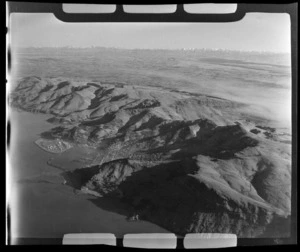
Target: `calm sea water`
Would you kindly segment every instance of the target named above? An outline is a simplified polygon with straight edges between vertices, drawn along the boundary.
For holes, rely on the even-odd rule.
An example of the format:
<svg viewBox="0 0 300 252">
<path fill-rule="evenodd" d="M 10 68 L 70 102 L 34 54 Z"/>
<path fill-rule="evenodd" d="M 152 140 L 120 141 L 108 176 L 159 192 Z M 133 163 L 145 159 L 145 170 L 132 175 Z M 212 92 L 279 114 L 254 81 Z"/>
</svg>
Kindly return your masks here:
<svg viewBox="0 0 300 252">
<path fill-rule="evenodd" d="M 128 222 L 126 218 L 130 210 L 128 206 L 115 199 L 97 198 L 91 195 L 76 194 L 73 188 L 63 184 L 63 179 L 61 175 L 62 170 L 47 165 L 47 161 L 52 157 L 67 169 L 81 166 L 80 161 L 87 153 L 81 149 L 76 148 L 63 154 L 54 154 L 46 152 L 41 149 L 34 143 L 42 132 L 54 126 L 45 121 L 49 116 L 24 112 L 11 111 L 11 143 L 9 151 L 9 172 L 12 176 L 8 188 L 11 213 L 11 230 L 12 238 L 62 238 L 64 234 L 69 233 L 89 232 L 106 233 L 114 233 L 117 237 L 121 237 L 127 233 L 168 232 L 168 231 L 154 224 L 145 221 L 137 222 Z M 74 159 L 75 155 L 79 160 Z"/>
</svg>

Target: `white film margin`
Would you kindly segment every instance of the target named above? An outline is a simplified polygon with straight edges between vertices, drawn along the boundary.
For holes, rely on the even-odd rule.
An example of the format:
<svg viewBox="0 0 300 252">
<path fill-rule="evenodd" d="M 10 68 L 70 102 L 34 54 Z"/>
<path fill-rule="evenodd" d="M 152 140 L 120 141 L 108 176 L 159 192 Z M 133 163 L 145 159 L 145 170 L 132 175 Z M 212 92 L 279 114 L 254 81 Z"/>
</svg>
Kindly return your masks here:
<svg viewBox="0 0 300 252">
<path fill-rule="evenodd" d="M 185 249 L 202 248 L 217 248 L 236 247 L 237 245 L 237 236 L 234 234 L 211 233 L 191 233 L 186 235 L 183 242 L 183 244 Z"/>
<path fill-rule="evenodd" d="M 171 233 L 148 233 L 142 234 L 128 234 L 124 235 L 123 242 L 123 246 L 125 247 L 140 248 L 156 248 L 167 249 L 172 248 L 170 249 L 175 249 L 177 245 L 177 238 L 175 234 Z"/>
<path fill-rule="evenodd" d="M 160 5 L 123 5 L 124 12 L 129 13 L 144 13 L 148 14 L 153 13 L 172 13 L 176 12 L 177 6 L 176 4 L 162 4 Z"/>
<path fill-rule="evenodd" d="M 148 248 L 175 249 L 177 245 L 177 238 L 175 234 L 171 233 L 144 233 L 139 234 L 128 234 L 124 235 L 123 242 L 123 247 L 140 248 Z M 204 233 L 202 234 L 198 233 L 190 233 L 185 236 L 183 243 L 185 249 L 204 248 L 216 248 L 237 247 L 237 236 L 234 234 Z M 63 245 L 86 245 L 91 244 L 116 246 L 116 235 L 109 233 L 80 233 L 78 234 L 65 234 L 63 238 Z"/>
<path fill-rule="evenodd" d="M 116 237 L 114 234 L 108 233 L 79 233 L 77 234 L 65 234 L 63 238 L 63 245 L 89 245 L 87 244 L 107 245 L 116 246 Z"/>
<path fill-rule="evenodd" d="M 63 3 L 62 6 L 64 12 L 69 13 L 111 13 L 115 12 L 116 8 L 116 5 L 114 4 L 71 4 Z"/>
</svg>

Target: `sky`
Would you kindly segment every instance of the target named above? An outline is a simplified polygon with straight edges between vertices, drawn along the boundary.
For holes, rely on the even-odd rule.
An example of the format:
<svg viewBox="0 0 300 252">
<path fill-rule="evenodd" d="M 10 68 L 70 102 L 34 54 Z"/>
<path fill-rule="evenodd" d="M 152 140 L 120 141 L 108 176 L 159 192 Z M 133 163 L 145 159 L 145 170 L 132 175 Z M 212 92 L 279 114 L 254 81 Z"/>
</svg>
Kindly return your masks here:
<svg viewBox="0 0 300 252">
<path fill-rule="evenodd" d="M 53 14 L 47 13 L 13 13 L 10 17 L 10 41 L 12 48 L 17 47 L 61 47 L 65 46 L 76 47 L 89 47 L 94 46 L 123 48 L 170 49 L 193 48 L 221 49 L 251 51 L 290 52 L 290 18 L 288 14 L 258 13 L 249 13 L 241 20 L 236 22 L 220 23 L 68 23 L 58 20 Z"/>
</svg>

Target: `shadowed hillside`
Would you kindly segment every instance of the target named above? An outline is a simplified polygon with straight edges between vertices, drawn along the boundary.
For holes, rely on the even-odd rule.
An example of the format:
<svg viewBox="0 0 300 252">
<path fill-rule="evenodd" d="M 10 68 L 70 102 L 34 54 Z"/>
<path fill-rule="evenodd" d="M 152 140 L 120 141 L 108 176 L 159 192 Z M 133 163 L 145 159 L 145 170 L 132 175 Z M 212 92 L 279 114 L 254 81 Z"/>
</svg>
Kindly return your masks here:
<svg viewBox="0 0 300 252">
<path fill-rule="evenodd" d="M 39 112 L 53 115 L 48 121 L 56 125 L 49 131 L 43 133 L 41 137 L 49 139 L 61 139 L 74 144 L 85 144 L 99 149 L 92 166 L 64 173 L 67 183 L 74 188 L 93 191 L 106 197 L 116 197 L 128 203 L 140 214 L 141 218 L 157 223 L 176 233 L 197 232 L 217 232 L 236 233 L 240 237 L 251 237 L 264 236 L 265 231 L 269 234 L 267 227 L 275 225 L 272 221 L 284 221 L 290 214 L 291 206 L 291 174 L 290 145 L 287 141 L 288 136 L 272 126 L 268 120 L 252 112 L 249 104 L 208 95 L 160 87 L 112 84 L 97 82 L 77 82 L 68 79 L 33 77 L 23 78 L 10 96 L 10 104 L 14 107 L 33 112 Z"/>
</svg>

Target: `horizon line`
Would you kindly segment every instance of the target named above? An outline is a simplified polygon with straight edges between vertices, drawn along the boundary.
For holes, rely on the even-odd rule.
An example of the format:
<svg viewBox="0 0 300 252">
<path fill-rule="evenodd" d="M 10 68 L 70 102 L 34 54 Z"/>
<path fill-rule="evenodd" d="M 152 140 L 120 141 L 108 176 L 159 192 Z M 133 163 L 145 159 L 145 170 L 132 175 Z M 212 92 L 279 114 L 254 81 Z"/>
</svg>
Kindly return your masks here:
<svg viewBox="0 0 300 252">
<path fill-rule="evenodd" d="M 44 46 L 16 46 L 13 48 L 22 49 L 50 49 L 48 48 L 55 49 L 95 49 L 99 48 L 104 49 L 128 50 L 149 50 L 147 51 L 154 50 L 177 51 L 227 51 L 231 52 L 252 53 L 256 53 L 275 54 L 291 54 L 291 52 L 283 51 L 275 51 L 255 50 L 240 50 L 236 49 L 216 48 L 194 48 L 190 47 L 184 48 L 171 48 L 173 49 L 165 48 L 135 48 L 115 47 L 95 46 Z"/>
</svg>

